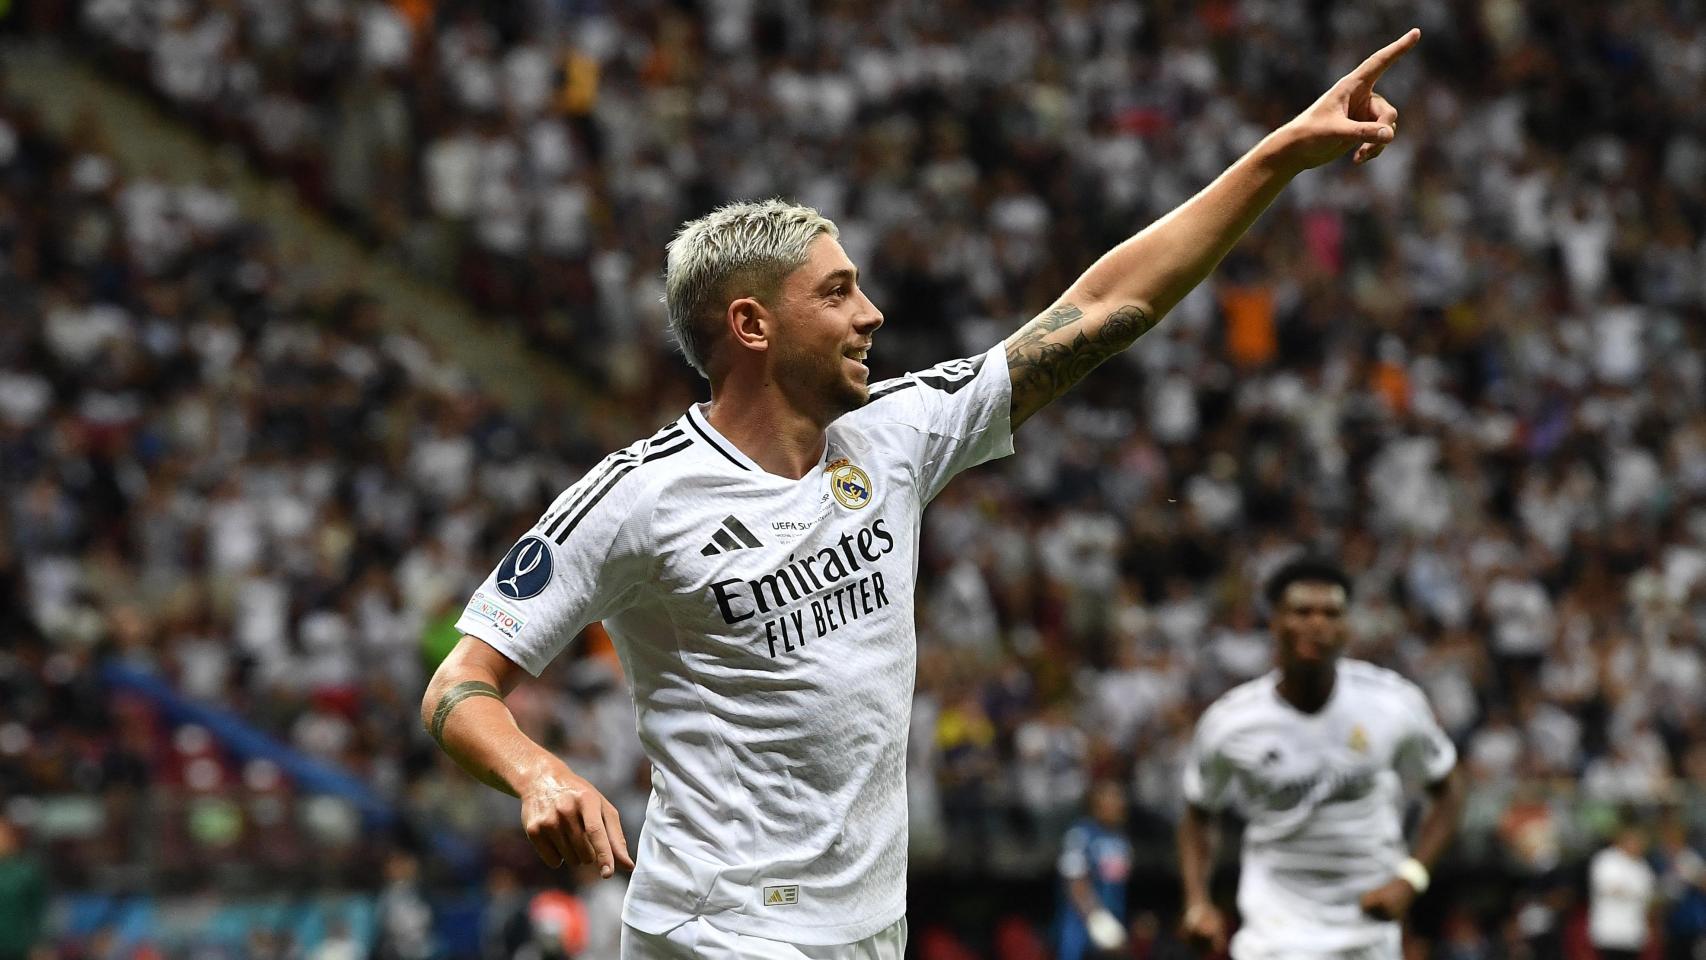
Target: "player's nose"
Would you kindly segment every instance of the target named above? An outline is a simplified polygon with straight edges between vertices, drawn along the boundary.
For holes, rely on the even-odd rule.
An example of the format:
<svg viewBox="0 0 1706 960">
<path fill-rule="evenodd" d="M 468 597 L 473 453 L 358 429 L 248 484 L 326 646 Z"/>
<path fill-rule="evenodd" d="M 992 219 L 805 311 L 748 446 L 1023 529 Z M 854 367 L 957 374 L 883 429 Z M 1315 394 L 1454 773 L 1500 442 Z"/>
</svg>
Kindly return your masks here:
<svg viewBox="0 0 1706 960">
<path fill-rule="evenodd" d="M 855 328 L 860 332 L 867 335 L 872 333 L 883 325 L 885 319 L 883 314 L 869 298 L 861 291 L 860 296 L 863 302 L 863 307 L 855 324 Z"/>
</svg>

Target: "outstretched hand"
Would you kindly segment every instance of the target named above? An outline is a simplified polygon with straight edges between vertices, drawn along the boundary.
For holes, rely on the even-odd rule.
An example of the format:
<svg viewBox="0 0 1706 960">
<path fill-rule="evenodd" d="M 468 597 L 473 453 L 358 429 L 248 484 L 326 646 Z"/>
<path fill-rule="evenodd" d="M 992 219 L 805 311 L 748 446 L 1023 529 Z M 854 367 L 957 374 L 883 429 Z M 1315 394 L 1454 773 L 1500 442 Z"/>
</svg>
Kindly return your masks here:
<svg viewBox="0 0 1706 960">
<path fill-rule="evenodd" d="M 1297 171 L 1313 168 L 1332 161 L 1354 147 L 1353 162 L 1360 164 L 1376 158 L 1396 136 L 1398 112 L 1388 101 L 1373 90 L 1374 85 L 1386 70 L 1420 41 L 1420 30 L 1413 28 L 1402 37 L 1373 54 L 1331 87 L 1310 107 L 1276 132 L 1283 161 Z"/>
</svg>

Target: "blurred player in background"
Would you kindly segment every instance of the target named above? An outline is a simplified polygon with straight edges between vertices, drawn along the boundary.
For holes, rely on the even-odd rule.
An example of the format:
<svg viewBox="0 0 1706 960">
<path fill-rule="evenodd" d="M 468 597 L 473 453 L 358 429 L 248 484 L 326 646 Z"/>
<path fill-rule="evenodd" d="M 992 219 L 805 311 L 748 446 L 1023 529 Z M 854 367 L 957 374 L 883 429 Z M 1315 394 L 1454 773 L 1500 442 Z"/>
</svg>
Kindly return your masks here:
<svg viewBox="0 0 1706 960">
<path fill-rule="evenodd" d="M 1066 834 L 1058 867 L 1063 887 L 1057 935 L 1057 960 L 1080 960 L 1113 952 L 1125 946 L 1127 939 L 1126 902 L 1127 881 L 1133 865 L 1133 848 L 1127 836 L 1127 812 L 1123 787 L 1117 781 L 1101 780 L 1094 785 L 1089 796 L 1089 814 Z"/>
<path fill-rule="evenodd" d="M 1341 960 L 1400 960 L 1402 919 L 1429 882 L 1430 872 L 1457 829 L 1466 791 L 1454 748 L 1418 687 L 1390 670 L 1340 656 L 1348 639 L 1349 577 L 1332 562 L 1303 556 L 1279 568 L 1266 586 L 1278 669 L 1230 690 L 1207 709 L 1198 724 L 1184 771 L 1185 812 L 1179 837 L 1186 937 L 1219 953 L 1226 945 L 1227 923 L 1210 896 L 1212 817 L 1223 811 L 1233 811 L 1245 822 L 1238 899 L 1241 926 L 1230 947 L 1235 960 L 1334 958 Z M 1403 834 L 1404 786 L 1424 782 L 1430 799 L 1413 854 L 1406 854 Z"/>
<path fill-rule="evenodd" d="M 1105 360 L 1128 347 L 1199 284 L 1295 175 L 1355 150 L 1357 163 L 1374 158 L 1395 135 L 1398 112 L 1372 89 L 1382 72 L 1420 39 L 1415 30 L 1370 57 L 1291 122 L 1274 131 L 1199 194 L 1099 259 L 1048 309 L 989 352 L 874 385 L 864 362 L 884 317 L 865 295 L 834 225 L 812 210 L 775 201 L 730 205 L 684 226 L 669 247 L 665 279 L 671 328 L 689 363 L 710 382 L 711 397 L 653 436 L 611 456 L 557 499 L 476 592 L 456 626 L 465 636 L 438 669 L 422 701 L 422 723 L 469 773 L 520 798 L 525 831 L 546 863 L 596 862 L 604 875 L 632 864 L 615 808 L 588 782 L 519 730 L 502 697 L 528 673 L 537 675 L 589 621 L 605 622 L 635 695 L 639 733 L 653 767 L 652 795 L 625 907 L 625 957 L 899 957 L 904 953 L 907 827 L 904 757 L 916 667 L 914 593 L 921 510 L 958 471 L 1012 451 L 1012 431 Z"/>
</svg>

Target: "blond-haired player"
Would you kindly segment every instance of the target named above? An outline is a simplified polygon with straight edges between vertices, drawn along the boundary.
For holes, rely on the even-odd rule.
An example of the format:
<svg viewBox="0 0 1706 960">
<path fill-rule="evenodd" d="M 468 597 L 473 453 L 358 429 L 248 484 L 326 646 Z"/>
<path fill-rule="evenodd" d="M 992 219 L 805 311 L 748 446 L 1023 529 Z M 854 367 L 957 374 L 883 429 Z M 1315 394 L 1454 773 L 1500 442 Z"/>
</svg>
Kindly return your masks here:
<svg viewBox="0 0 1706 960">
<path fill-rule="evenodd" d="M 898 957 L 905 948 L 906 819 L 903 763 L 915 668 L 914 592 L 921 510 L 959 470 L 1010 452 L 1012 431 L 1105 360 L 1133 343 L 1199 283 L 1294 176 L 1355 149 L 1357 162 L 1373 158 L 1395 136 L 1397 111 L 1372 90 L 1377 77 L 1420 37 L 1415 30 L 1375 54 L 1179 208 L 1105 254 L 1042 313 L 988 352 L 873 385 L 865 361 L 883 321 L 830 222 L 812 210 L 777 202 L 734 204 L 685 225 L 668 248 L 666 285 L 669 320 L 685 357 L 710 383 L 710 398 L 655 435 L 614 454 L 561 495 L 476 591 L 457 626 L 466 636 L 437 671 L 422 702 L 423 722 L 447 752 L 476 778 L 520 797 L 524 829 L 545 863 L 598 862 L 604 875 L 631 862 L 616 811 L 597 789 L 517 729 L 502 697 L 528 673 L 537 674 L 588 621 L 602 620 L 616 644 L 633 691 L 640 736 L 653 766 L 652 793 L 624 915 L 626 957 Z"/>
</svg>

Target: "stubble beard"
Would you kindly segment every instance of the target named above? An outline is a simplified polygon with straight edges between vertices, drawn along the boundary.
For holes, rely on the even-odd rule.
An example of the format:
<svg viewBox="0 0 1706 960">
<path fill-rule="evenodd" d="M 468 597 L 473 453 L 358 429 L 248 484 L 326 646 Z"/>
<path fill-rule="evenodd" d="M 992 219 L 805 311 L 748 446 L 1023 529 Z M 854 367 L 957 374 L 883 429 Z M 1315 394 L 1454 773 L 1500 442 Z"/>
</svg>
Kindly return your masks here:
<svg viewBox="0 0 1706 960">
<path fill-rule="evenodd" d="M 831 356 L 801 354 L 790 357 L 783 374 L 782 388 L 797 408 L 810 411 L 825 424 L 864 406 L 869 400 L 869 385 L 852 380 L 845 371 L 846 357 L 839 352 Z"/>
<path fill-rule="evenodd" d="M 833 381 L 831 389 L 826 389 L 826 394 L 834 393 L 833 408 L 830 412 L 837 417 L 863 407 L 869 400 L 869 391 L 868 384 L 851 380 L 842 372 L 841 365 L 845 358 L 837 355 L 836 376 Z"/>
</svg>

